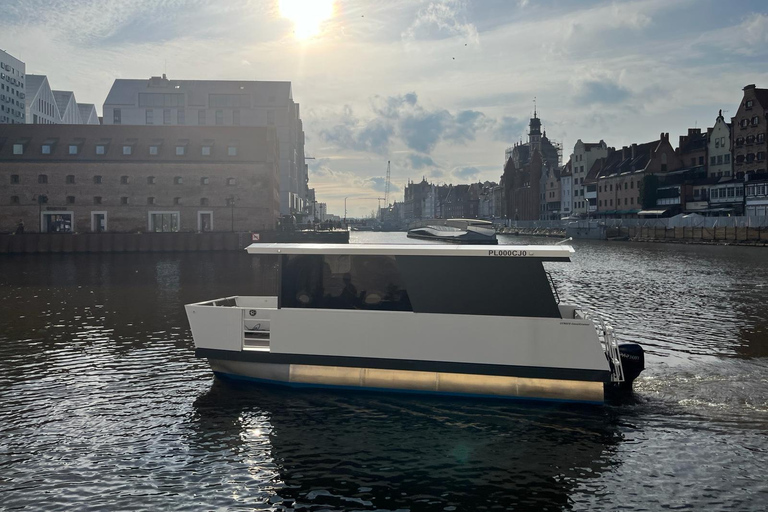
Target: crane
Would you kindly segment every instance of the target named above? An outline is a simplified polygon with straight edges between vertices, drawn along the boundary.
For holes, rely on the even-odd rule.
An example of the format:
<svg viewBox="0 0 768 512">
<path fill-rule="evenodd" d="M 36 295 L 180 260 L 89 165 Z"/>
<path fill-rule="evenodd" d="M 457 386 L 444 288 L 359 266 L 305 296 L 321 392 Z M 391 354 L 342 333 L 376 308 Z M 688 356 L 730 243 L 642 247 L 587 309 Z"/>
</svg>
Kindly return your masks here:
<svg viewBox="0 0 768 512">
<path fill-rule="evenodd" d="M 391 176 L 390 165 L 390 161 L 388 161 L 387 165 L 387 169 L 385 185 L 385 192 L 384 196 L 385 206 L 389 206 L 389 198 L 390 186 Z"/>
</svg>

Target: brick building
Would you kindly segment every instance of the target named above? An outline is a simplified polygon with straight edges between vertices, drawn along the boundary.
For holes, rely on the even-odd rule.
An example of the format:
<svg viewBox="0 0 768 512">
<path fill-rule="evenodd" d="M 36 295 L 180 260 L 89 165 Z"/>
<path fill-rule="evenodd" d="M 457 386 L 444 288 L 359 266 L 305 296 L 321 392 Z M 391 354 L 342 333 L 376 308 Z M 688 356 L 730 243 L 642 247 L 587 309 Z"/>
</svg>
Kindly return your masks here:
<svg viewBox="0 0 768 512">
<path fill-rule="evenodd" d="M 768 172 L 768 89 L 757 89 L 753 83 L 743 88 L 744 95 L 736 115 L 732 118 L 731 133 L 732 149 L 734 165 L 734 174 L 761 173 Z"/>
<path fill-rule="evenodd" d="M 20 219 L 28 232 L 70 232 L 245 231 L 273 229 L 279 216 L 279 149 L 275 129 L 270 127 L 100 126 L 99 125 L 0 125 L 0 231 L 13 231 Z"/>
</svg>

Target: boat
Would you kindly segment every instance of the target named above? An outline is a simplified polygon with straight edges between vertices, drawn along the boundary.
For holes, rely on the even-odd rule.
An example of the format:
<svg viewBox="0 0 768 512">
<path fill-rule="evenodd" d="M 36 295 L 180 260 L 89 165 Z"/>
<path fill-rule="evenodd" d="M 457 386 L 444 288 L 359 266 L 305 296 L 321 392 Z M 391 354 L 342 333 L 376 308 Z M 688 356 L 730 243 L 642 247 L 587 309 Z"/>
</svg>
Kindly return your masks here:
<svg viewBox="0 0 768 512">
<path fill-rule="evenodd" d="M 636 344 L 619 344 L 612 328 L 573 305 L 561 304 L 554 280 L 544 267 L 544 262 L 569 262 L 574 249 L 566 245 L 505 245 L 491 248 L 467 245 L 415 244 L 254 244 L 246 248 L 254 258 L 255 277 L 243 276 L 253 283 L 254 295 L 227 297 L 185 305 L 198 358 L 206 358 L 217 377 L 300 387 L 322 387 L 526 399 L 602 403 L 616 390 L 631 390 L 632 382 L 644 368 L 643 348 Z"/>
<path fill-rule="evenodd" d="M 437 224 L 414 228 L 408 231 L 407 237 L 415 239 L 438 241 L 461 244 L 492 245 L 497 245 L 498 241 L 494 227 L 490 221 L 467 219 L 448 219 L 445 225 L 437 225 Z"/>
</svg>

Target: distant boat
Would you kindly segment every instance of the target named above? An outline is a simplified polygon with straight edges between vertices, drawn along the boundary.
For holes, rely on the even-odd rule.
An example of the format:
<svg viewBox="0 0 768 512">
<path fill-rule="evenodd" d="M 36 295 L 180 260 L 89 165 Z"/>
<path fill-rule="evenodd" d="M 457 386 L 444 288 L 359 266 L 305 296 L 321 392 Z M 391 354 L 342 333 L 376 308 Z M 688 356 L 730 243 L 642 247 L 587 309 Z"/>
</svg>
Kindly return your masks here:
<svg viewBox="0 0 768 512">
<path fill-rule="evenodd" d="M 408 231 L 407 237 L 417 239 L 439 241 L 458 244 L 480 244 L 497 245 L 498 241 L 495 230 L 490 221 L 486 221 L 473 219 L 448 219 L 445 225 L 429 225 L 424 227 L 414 228 Z"/>
</svg>

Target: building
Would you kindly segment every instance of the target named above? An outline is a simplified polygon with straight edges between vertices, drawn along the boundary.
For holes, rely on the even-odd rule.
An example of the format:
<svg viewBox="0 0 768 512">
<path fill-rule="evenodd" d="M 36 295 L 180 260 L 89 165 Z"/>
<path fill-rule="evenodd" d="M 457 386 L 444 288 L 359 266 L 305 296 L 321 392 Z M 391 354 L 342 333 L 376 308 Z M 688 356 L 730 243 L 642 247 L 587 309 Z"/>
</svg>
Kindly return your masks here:
<svg viewBox="0 0 768 512">
<path fill-rule="evenodd" d="M 702 132 L 701 128 L 688 128 L 687 135 L 679 136 L 679 145 L 677 150 L 683 167 L 690 169 L 698 167 L 706 167 L 707 163 L 707 155 L 708 141 L 707 134 Z"/>
<path fill-rule="evenodd" d="M 572 212 L 573 199 L 572 192 L 572 163 L 570 158 L 567 163 L 564 165 L 560 175 L 561 199 L 561 210 L 563 218 L 571 216 Z"/>
<path fill-rule="evenodd" d="M 60 91 L 51 89 L 47 76 L 29 74 L 27 78 L 26 119 L 28 124 L 100 124 L 95 105 L 91 104 L 77 103 L 73 91 Z"/>
<path fill-rule="evenodd" d="M 304 134 L 298 104 L 293 101 L 291 82 L 281 81 L 170 80 L 165 75 L 148 79 L 116 79 L 103 106 L 103 124 L 137 125 L 242 126 L 275 127 L 280 149 L 280 198 L 282 214 L 307 213 L 310 206 L 308 199 L 308 178 L 304 152 Z"/>
<path fill-rule="evenodd" d="M 708 173 L 708 177 L 723 177 L 728 178 L 732 176 L 733 167 L 732 163 L 731 144 L 731 125 L 725 122 L 722 113 L 721 109 L 714 125 L 714 126 L 708 130 L 707 135 Z"/>
<path fill-rule="evenodd" d="M 26 75 L 25 63 L 0 49 L 0 124 L 25 124 Z"/>
<path fill-rule="evenodd" d="M 542 176 L 542 191 L 543 199 L 541 220 L 560 220 L 562 215 L 561 204 L 561 188 L 560 169 L 556 167 L 551 168 L 545 167 Z"/>
<path fill-rule="evenodd" d="M 732 119 L 732 150 L 734 165 L 734 175 L 768 172 L 768 161 L 766 155 L 768 128 L 768 89 L 757 89 L 753 83 L 743 88 L 744 95 L 736 115 Z"/>
<path fill-rule="evenodd" d="M 12 231 L 21 219 L 28 231 L 67 232 L 246 231 L 273 229 L 279 216 L 278 173 L 279 150 L 275 130 L 270 127 L 162 127 L 63 125 L 0 125 L 0 231 Z"/>
<path fill-rule="evenodd" d="M 549 169 L 559 167 L 561 158 L 561 146 L 549 140 L 546 135 L 546 130 L 542 133 L 540 120 L 535 110 L 533 116 L 529 122 L 528 142 L 518 144 L 506 150 L 505 155 L 506 159 L 502 179 L 504 186 L 504 194 L 506 201 L 506 217 L 513 220 L 538 220 L 541 215 L 541 188 L 542 172 L 545 166 Z"/>
<path fill-rule="evenodd" d="M 759 174 L 755 173 L 748 176 L 748 180 L 745 184 L 745 214 L 749 216 L 764 217 L 768 216 L 768 173 Z"/>
<path fill-rule="evenodd" d="M 404 193 L 403 215 L 406 222 L 417 220 L 436 218 L 436 189 L 435 185 L 431 184 L 423 177 L 422 182 L 414 183 L 409 181 L 406 186 Z"/>
<path fill-rule="evenodd" d="M 671 146 L 668 133 L 661 133 L 659 140 L 641 144 L 632 144 L 619 150 L 611 151 L 607 157 L 597 160 L 593 166 L 594 180 L 597 185 L 597 215 L 609 217 L 631 218 L 639 215 L 660 215 L 675 206 L 657 207 L 657 193 L 659 177 L 682 168 L 682 163 L 677 153 Z M 652 176 L 656 177 L 649 180 L 645 179 Z"/>
<path fill-rule="evenodd" d="M 597 143 L 583 143 L 580 138 L 575 144 L 570 159 L 572 165 L 571 169 L 572 179 L 572 192 L 573 196 L 571 213 L 580 216 L 586 216 L 589 212 L 589 201 L 585 196 L 586 190 L 585 181 L 589 172 L 596 161 L 607 156 L 609 149 L 606 143 L 602 140 Z"/>
</svg>

